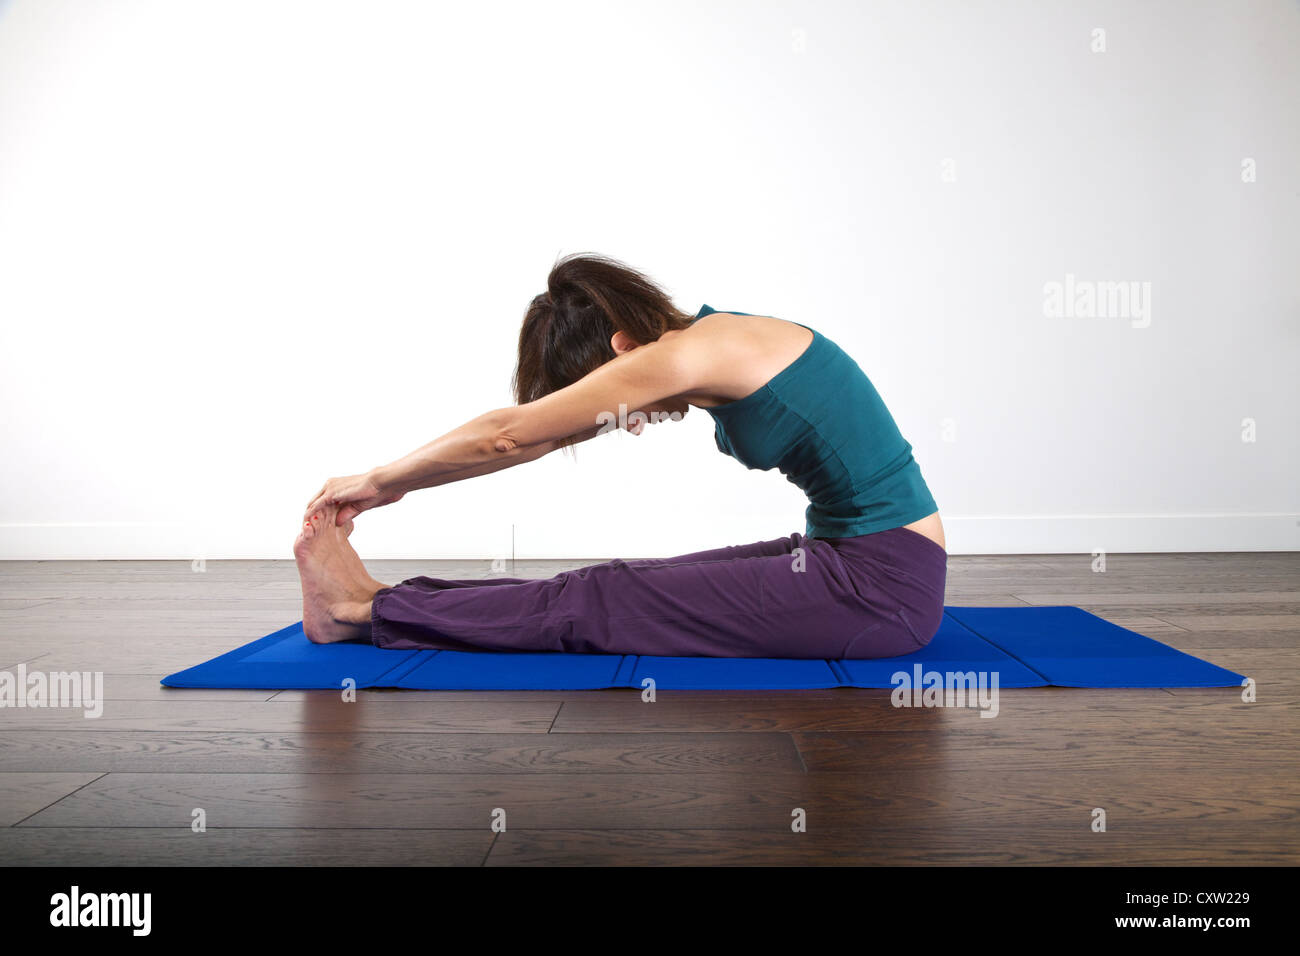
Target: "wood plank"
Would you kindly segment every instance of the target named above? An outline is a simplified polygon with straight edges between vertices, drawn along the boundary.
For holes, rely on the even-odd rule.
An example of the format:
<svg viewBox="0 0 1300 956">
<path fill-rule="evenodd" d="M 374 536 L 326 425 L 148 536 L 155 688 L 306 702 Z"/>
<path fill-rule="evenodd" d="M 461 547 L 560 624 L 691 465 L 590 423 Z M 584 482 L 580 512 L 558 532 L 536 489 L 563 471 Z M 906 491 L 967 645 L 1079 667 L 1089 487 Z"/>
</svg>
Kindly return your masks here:
<svg viewBox="0 0 1300 956">
<path fill-rule="evenodd" d="M 94 733 L 133 731 L 211 731 L 234 732 L 283 731 L 338 733 L 376 731 L 431 733 L 546 733 L 560 708 L 558 703 L 543 701 L 469 701 L 405 703 L 398 701 L 359 697 L 355 703 L 343 703 L 337 694 L 288 703 L 239 701 L 183 700 L 107 701 L 101 717 L 88 719 L 79 708 L 18 708 L 5 710 L 5 734 L 27 731 L 70 730 Z"/>
<path fill-rule="evenodd" d="M 767 773 L 758 786 L 752 773 L 629 773 L 594 776 L 588 773 L 498 774 L 278 773 L 108 773 L 19 824 L 23 827 L 96 827 L 187 826 L 194 807 L 206 810 L 209 827 L 414 828 L 487 829 L 497 808 L 506 810 L 506 823 L 525 828 L 683 828 L 788 830 L 793 808 L 803 808 L 813 825 L 864 828 L 971 826 L 1002 827 L 1017 832 L 1089 825 L 1092 808 L 1105 808 L 1115 827 L 1140 821 L 1253 823 L 1293 838 L 1300 826 L 1300 799 L 1292 779 L 1263 774 L 1208 775 L 1201 771 L 1119 770 L 1103 775 L 1060 767 L 1023 771 L 993 764 L 980 770 L 935 774 L 885 768 L 866 774 Z"/>
<path fill-rule="evenodd" d="M 104 772 L 149 772 L 165 767 L 169 772 L 279 772 L 300 774 L 333 772 L 414 773 L 546 773 L 583 771 L 592 774 L 660 772 L 771 772 L 802 773 L 804 768 L 792 738 L 785 734 L 586 734 L 436 733 L 204 733 L 40 731 L 0 735 L 0 771 L 78 770 Z"/>
<path fill-rule="evenodd" d="M 484 862 L 495 835 L 482 827 L 474 830 L 368 829 L 265 829 L 213 828 L 194 834 L 187 825 L 171 828 L 97 829 L 14 828 L 0 829 L 0 857 L 10 866 L 115 867 L 264 866 L 276 867 L 295 866 L 479 866 Z"/>
<path fill-rule="evenodd" d="M 1174 633 L 1182 633 L 1182 629 L 1159 618 L 1121 610 L 1117 611 L 1108 609 L 1105 613 L 1100 613 L 1094 608 L 1085 607 L 1083 608 L 1112 623 L 1168 644 L 1167 636 Z"/>
<path fill-rule="evenodd" d="M 60 799 L 97 778 L 101 774 L 93 772 L 38 771 L 34 772 L 0 772 L 0 827 L 9 827 L 51 805 Z"/>
<path fill-rule="evenodd" d="M 1176 591 L 1155 591 L 1139 589 L 1134 591 L 1089 593 L 1084 595 L 1076 592 L 1054 594 L 1050 593 L 1023 594 L 1023 600 L 1033 605 L 1075 605 L 1085 601 L 1091 605 L 1158 606 L 1176 607 L 1180 606 L 1285 604 L 1300 605 L 1300 590 L 1275 591 L 1202 591 L 1198 590 Z"/>
<path fill-rule="evenodd" d="M 1136 723 L 1153 731 L 1184 727 L 1232 729 L 1295 729 L 1295 690 L 1285 691 L 1276 698 L 1251 704 L 1241 702 L 1239 688 L 1215 688 L 1198 697 L 1183 698 L 1162 690 L 1095 690 L 1068 688 L 1039 688 L 1000 691 L 997 717 L 984 719 L 977 708 L 949 707 L 924 708 L 891 706 L 888 691 L 861 692 L 839 701 L 694 701 L 671 705 L 605 700 L 570 701 L 559 713 L 551 732 L 785 732 L 808 731 L 847 732 L 890 731 L 983 735 L 1012 728 L 1063 730 L 1085 726 L 1098 729 L 1121 728 Z"/>
<path fill-rule="evenodd" d="M 1160 641 L 1197 656 L 1201 656 L 1201 648 L 1216 649 L 1231 647 L 1260 650 L 1270 648 L 1292 649 L 1297 646 L 1296 635 L 1284 630 L 1273 630 L 1259 631 L 1234 629 L 1229 631 L 1208 630 L 1200 631 L 1188 631 L 1171 625 L 1171 629 L 1154 631 L 1149 635 Z"/>
<path fill-rule="evenodd" d="M 1011 606 L 1020 607 L 1027 606 L 1024 601 L 1010 594 L 989 593 L 979 589 L 961 588 L 947 588 L 945 595 L 945 605 L 954 606 L 971 606 L 1000 607 Z"/>
<path fill-rule="evenodd" d="M 5 653 L 4 648 L 0 648 L 0 670 L 11 670 L 21 664 L 26 664 L 30 665 L 44 656 L 45 651 L 33 653 L 31 649 L 16 649 L 10 654 Z"/>
<path fill-rule="evenodd" d="M 806 833 L 709 829 L 589 829 L 575 830 L 507 829 L 492 846 L 487 866 L 898 866 L 902 865 L 1073 866 L 1085 865 L 1218 866 L 1228 861 L 1255 866 L 1294 866 L 1300 863 L 1300 842 L 1295 833 L 1255 827 L 1230 827 L 1214 822 L 1161 824 L 1144 822 L 1139 826 L 1113 827 L 1103 834 L 1073 824 L 1027 832 L 975 825 L 813 829 Z"/>
<path fill-rule="evenodd" d="M 1288 695 L 1293 694 L 1293 688 L 1300 686 L 1300 648 L 1278 648 L 1196 647 L 1183 649 L 1217 665 L 1254 679 L 1259 685 L 1281 690 Z"/>
<path fill-rule="evenodd" d="M 115 647 L 109 642 L 95 646 L 63 644 L 56 640 L 46 641 L 43 646 L 34 644 L 15 649 L 4 655 L 15 662 L 41 660 L 40 668 L 45 671 L 89 671 L 110 674 L 153 674 L 159 677 L 195 666 L 247 642 L 242 634 L 239 639 L 220 640 L 205 646 L 182 647 L 178 645 L 158 646 L 124 642 Z"/>
<path fill-rule="evenodd" d="M 105 700 L 161 700 L 266 701 L 277 695 L 279 691 L 259 689 L 183 688 L 166 687 L 160 684 L 160 676 L 151 674 L 104 674 L 103 695 Z"/>
<path fill-rule="evenodd" d="M 1188 631 L 1265 630 L 1277 630 L 1289 633 L 1300 646 L 1300 619 L 1294 614 L 1245 614 L 1223 615 L 1197 614 L 1163 614 L 1162 619 Z"/>
<path fill-rule="evenodd" d="M 1295 764 L 1295 734 L 1289 729 L 1239 729 L 1180 727 L 1152 729 L 1138 723 L 1105 731 L 1092 726 L 1049 730 L 1022 728 L 1007 731 L 995 725 L 981 738 L 977 747 L 946 734 L 797 732 L 792 735 L 809 772 L 870 773 L 881 767 L 925 773 L 977 770 L 993 763 L 1017 769 L 1050 768 L 1068 760 L 1070 769 L 1104 774 L 1114 770 L 1203 770 L 1222 773 L 1281 772 Z"/>
</svg>

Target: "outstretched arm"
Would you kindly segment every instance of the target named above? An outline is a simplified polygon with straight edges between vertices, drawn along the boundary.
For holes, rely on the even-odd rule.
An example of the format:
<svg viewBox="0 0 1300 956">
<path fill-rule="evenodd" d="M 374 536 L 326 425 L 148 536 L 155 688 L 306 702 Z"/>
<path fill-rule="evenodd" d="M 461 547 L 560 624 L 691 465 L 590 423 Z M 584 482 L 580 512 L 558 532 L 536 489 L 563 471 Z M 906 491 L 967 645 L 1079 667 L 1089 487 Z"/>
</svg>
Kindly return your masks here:
<svg viewBox="0 0 1300 956">
<path fill-rule="evenodd" d="M 572 385 L 530 403 L 490 411 L 462 425 L 396 461 L 351 479 L 331 479 L 307 507 L 308 515 L 325 504 L 353 502 L 352 508 L 340 509 L 340 522 L 367 508 L 394 502 L 410 491 L 495 472 L 540 457 L 555 449 L 561 440 L 575 436 L 584 440 L 610 428 L 605 422 L 617 415 L 620 404 L 634 411 L 664 399 L 693 390 L 701 378 L 700 350 L 683 341 L 682 335 L 670 335 L 616 357 Z"/>
<path fill-rule="evenodd" d="M 436 486 L 488 474 L 543 457 L 560 446 L 557 439 L 526 448 L 518 448 L 489 460 L 429 476 L 428 482 L 411 483 L 413 476 L 420 471 L 433 444 L 424 446 L 409 455 L 390 464 L 374 469 L 371 473 L 379 488 L 404 491 Z M 604 431 L 603 427 L 594 427 L 573 437 L 577 442 L 585 441 Z"/>
<path fill-rule="evenodd" d="M 342 525 L 364 511 L 399 501 L 408 489 L 384 476 L 387 469 L 398 469 L 406 459 L 363 474 L 329 479 L 308 504 L 305 514 L 309 516 L 327 504 L 340 505 L 335 523 Z M 558 442 L 551 442 L 475 466 L 461 468 L 441 474 L 432 483 L 439 485 L 487 474 L 542 457 L 558 446 Z M 575 441 L 584 441 L 601 432 L 604 428 L 593 428 L 582 434 L 573 436 Z"/>
<path fill-rule="evenodd" d="M 579 434 L 588 437 L 608 428 L 601 423 L 617 416 L 620 403 L 632 411 L 690 390 L 696 386 L 695 349 L 680 336 L 669 336 L 616 357 L 571 385 L 535 401 L 487 412 L 394 462 L 372 472 L 381 491 L 406 492 L 493 471 L 535 459 L 555 449 L 559 441 Z"/>
</svg>

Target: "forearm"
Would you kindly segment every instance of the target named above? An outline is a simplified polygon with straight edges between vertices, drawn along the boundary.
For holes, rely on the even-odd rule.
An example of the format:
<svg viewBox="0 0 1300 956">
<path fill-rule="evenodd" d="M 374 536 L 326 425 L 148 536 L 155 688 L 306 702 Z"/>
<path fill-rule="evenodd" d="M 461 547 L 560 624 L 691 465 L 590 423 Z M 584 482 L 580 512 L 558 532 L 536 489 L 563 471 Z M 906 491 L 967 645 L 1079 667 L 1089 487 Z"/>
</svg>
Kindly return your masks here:
<svg viewBox="0 0 1300 956">
<path fill-rule="evenodd" d="M 522 455 L 496 451 L 493 445 L 494 423 L 498 412 L 488 412 L 439 437 L 397 460 L 372 470 L 370 474 L 377 486 L 384 492 L 404 493 L 502 469 L 518 463 Z M 528 449 L 514 449 L 518 452 Z"/>
<path fill-rule="evenodd" d="M 557 447 L 557 442 L 549 441 L 531 446 L 520 446 L 503 449 L 497 444 L 496 413 L 490 412 L 440 437 L 392 463 L 372 470 L 370 474 L 377 487 L 383 491 L 404 493 L 422 488 L 432 487 L 492 473 L 542 457 Z M 594 436 L 600 429 L 594 429 L 577 437 L 581 440 Z"/>
</svg>

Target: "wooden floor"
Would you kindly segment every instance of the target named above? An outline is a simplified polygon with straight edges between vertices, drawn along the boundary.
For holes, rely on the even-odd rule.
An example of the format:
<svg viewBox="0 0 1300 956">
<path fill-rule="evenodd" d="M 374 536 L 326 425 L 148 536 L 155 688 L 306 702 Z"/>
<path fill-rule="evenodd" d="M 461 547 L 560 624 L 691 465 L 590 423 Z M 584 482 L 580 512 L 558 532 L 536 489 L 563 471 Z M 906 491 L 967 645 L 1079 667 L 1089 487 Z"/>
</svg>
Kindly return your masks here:
<svg viewBox="0 0 1300 956">
<path fill-rule="evenodd" d="M 276 864 L 1216 864 L 1250 866 L 1300 863 L 1300 553 L 1109 555 L 1105 573 L 1092 572 L 1090 555 L 951 558 L 947 602 L 952 605 L 1072 604 L 1257 680 L 1258 701 L 1243 703 L 1240 690 L 1003 690 L 995 720 L 958 708 L 896 709 L 885 690 L 659 693 L 656 704 L 643 703 L 637 691 L 492 693 L 364 691 L 349 705 L 335 692 L 170 690 L 159 679 L 299 619 L 297 577 L 289 562 L 209 562 L 202 573 L 182 562 L 9 562 L 0 564 L 0 669 L 103 671 L 107 701 L 98 720 L 73 709 L 0 709 L 0 859 L 13 864 L 109 865 Z M 420 573 L 449 577 L 486 577 L 486 562 L 374 562 L 371 571 L 390 583 Z M 546 577 L 579 563 L 520 563 L 517 576 Z M 793 809 L 806 811 L 807 833 L 791 832 Z M 1094 807 L 1106 810 L 1106 832 L 1091 830 Z M 195 809 L 205 812 L 207 832 L 190 831 Z M 506 833 L 490 828 L 497 807 L 506 811 Z"/>
</svg>

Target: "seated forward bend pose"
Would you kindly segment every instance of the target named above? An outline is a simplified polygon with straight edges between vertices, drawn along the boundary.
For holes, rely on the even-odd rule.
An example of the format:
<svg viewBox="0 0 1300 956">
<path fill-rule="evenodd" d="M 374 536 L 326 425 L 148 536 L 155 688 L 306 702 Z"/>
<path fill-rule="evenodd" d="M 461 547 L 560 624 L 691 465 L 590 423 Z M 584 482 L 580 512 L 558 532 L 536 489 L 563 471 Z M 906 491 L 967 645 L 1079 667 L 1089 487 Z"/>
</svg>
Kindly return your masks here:
<svg viewBox="0 0 1300 956">
<path fill-rule="evenodd" d="M 484 413 L 398 460 L 360 475 L 330 479 L 310 503 L 294 549 L 302 580 L 304 630 L 313 642 L 368 640 L 384 648 L 835 659 L 889 657 L 913 652 L 930 642 L 942 618 L 947 552 L 940 516 L 911 450 L 866 374 L 839 347 L 811 327 L 774 317 L 702 308 L 695 317 L 680 312 L 650 279 L 613 259 L 583 254 L 560 259 L 524 317 L 513 384 L 517 404 Z M 541 579 L 452 580 L 416 577 L 391 586 L 371 578 L 348 540 L 354 517 L 414 491 L 495 472 L 620 427 L 637 434 L 649 422 L 678 419 L 693 405 L 714 418 L 716 448 L 751 469 L 777 468 L 809 496 L 804 534 L 661 559 L 609 561 Z"/>
</svg>

